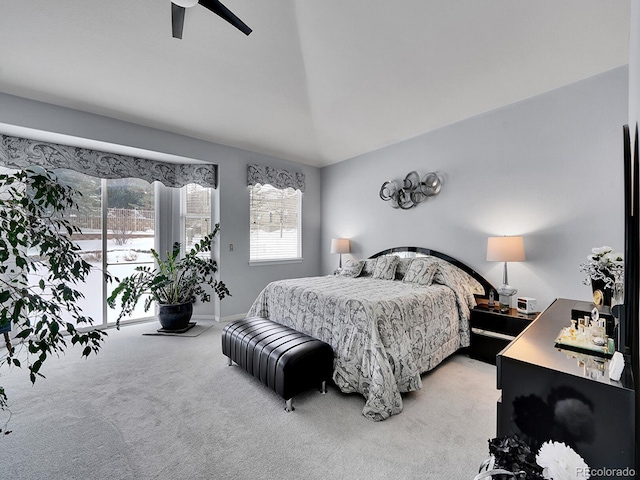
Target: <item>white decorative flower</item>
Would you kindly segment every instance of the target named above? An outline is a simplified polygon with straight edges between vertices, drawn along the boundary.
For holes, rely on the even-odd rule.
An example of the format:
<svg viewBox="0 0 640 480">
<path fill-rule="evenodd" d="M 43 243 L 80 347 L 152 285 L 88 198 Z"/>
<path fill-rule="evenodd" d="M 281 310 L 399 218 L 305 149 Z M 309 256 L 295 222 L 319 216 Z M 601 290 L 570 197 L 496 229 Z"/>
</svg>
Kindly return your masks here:
<svg viewBox="0 0 640 480">
<path fill-rule="evenodd" d="M 590 285 L 592 280 L 596 281 L 600 280 L 604 281 L 605 288 L 613 289 L 615 282 L 619 281 L 623 278 L 624 268 L 624 259 L 622 253 L 614 252 L 612 247 L 606 246 L 598 247 L 592 248 L 592 254 L 587 257 L 587 262 L 580 264 L 580 270 L 587 274 L 583 282 L 586 285 Z"/>
<path fill-rule="evenodd" d="M 545 442 L 541 447 L 536 457 L 536 461 L 543 469 L 543 475 L 545 479 L 562 480 L 567 480 L 586 479 L 590 477 L 589 468 L 581 456 L 576 453 L 572 448 L 563 443 L 555 442 Z"/>
<path fill-rule="evenodd" d="M 612 251 L 614 249 L 611 247 L 607 246 L 604 246 L 600 247 L 594 247 L 592 250 L 593 255 L 602 256 Z"/>
<path fill-rule="evenodd" d="M 606 263 L 618 263 L 623 261 L 623 258 L 621 253 L 615 252 L 609 252 L 605 254 L 604 254 L 601 260 L 601 262 Z"/>
</svg>

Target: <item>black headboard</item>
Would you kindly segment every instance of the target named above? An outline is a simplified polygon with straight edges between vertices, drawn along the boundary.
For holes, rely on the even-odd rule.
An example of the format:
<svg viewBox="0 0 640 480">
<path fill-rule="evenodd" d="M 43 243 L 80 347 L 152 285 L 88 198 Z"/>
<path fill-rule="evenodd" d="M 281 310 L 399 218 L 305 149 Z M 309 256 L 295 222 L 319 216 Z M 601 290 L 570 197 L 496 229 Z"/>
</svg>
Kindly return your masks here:
<svg viewBox="0 0 640 480">
<path fill-rule="evenodd" d="M 381 251 L 369 257 L 370 258 L 374 258 L 385 255 L 396 254 L 403 257 L 411 258 L 415 256 L 433 256 L 444 260 L 452 264 L 467 273 L 479 282 L 483 286 L 485 293 L 482 295 L 477 295 L 478 297 L 485 298 L 489 298 L 489 292 L 496 289 L 492 284 L 481 275 L 470 267 L 458 260 L 450 256 L 431 249 L 420 247 L 395 247 Z"/>
</svg>

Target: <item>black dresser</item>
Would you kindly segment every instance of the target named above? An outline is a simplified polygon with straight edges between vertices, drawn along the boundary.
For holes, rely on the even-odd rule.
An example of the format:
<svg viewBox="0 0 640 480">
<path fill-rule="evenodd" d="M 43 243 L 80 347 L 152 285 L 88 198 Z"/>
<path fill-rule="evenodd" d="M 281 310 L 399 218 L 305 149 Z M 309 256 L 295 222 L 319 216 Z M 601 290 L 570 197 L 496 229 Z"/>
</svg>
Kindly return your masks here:
<svg viewBox="0 0 640 480">
<path fill-rule="evenodd" d="M 497 356 L 497 386 L 502 392 L 497 411 L 497 436 L 517 434 L 536 449 L 545 441 L 551 440 L 563 442 L 580 454 L 591 469 L 605 473 L 590 478 L 616 478 L 614 469 L 634 468 L 635 393 L 629 357 L 619 383 L 611 380 L 608 375 L 608 360 L 594 355 L 588 355 L 555 347 L 555 340 L 562 328 L 570 325 L 571 311 L 577 300 L 558 299 Z"/>
</svg>

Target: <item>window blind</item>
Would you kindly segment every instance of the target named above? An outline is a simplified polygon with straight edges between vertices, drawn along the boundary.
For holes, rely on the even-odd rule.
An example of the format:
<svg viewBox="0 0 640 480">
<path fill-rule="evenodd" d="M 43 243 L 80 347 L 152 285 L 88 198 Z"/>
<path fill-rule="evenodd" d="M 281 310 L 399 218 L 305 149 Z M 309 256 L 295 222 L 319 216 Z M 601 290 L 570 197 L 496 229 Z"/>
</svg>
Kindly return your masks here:
<svg viewBox="0 0 640 480">
<path fill-rule="evenodd" d="M 282 260 L 296 260 L 302 258 L 301 245 L 301 203 L 302 193 L 298 190 L 291 188 L 280 189 L 268 184 L 257 184 L 249 187 L 250 191 L 250 262 Z"/>
</svg>

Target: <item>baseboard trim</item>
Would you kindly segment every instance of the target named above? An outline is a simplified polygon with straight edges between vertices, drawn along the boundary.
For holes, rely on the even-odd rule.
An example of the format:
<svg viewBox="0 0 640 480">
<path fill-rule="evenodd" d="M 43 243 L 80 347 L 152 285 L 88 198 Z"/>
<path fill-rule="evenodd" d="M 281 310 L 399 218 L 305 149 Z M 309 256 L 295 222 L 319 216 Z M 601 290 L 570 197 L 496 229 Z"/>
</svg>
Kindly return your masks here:
<svg viewBox="0 0 640 480">
<path fill-rule="evenodd" d="M 219 317 L 217 315 L 203 314 L 193 314 L 192 317 L 193 320 L 197 320 L 208 321 L 213 320 L 217 322 L 219 321 Z"/>
<path fill-rule="evenodd" d="M 223 322 L 227 322 L 231 321 L 240 320 L 246 318 L 246 313 L 243 313 L 239 314 L 223 317 L 218 320 L 218 321 Z"/>
</svg>

